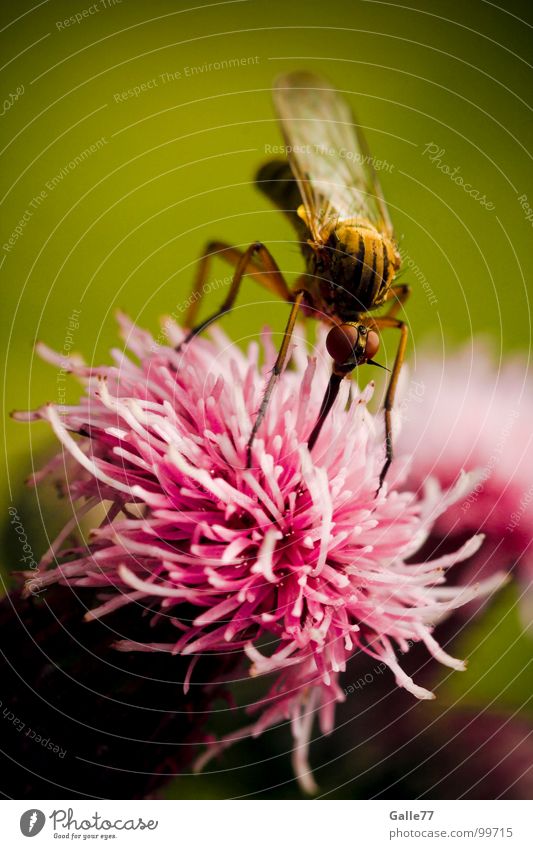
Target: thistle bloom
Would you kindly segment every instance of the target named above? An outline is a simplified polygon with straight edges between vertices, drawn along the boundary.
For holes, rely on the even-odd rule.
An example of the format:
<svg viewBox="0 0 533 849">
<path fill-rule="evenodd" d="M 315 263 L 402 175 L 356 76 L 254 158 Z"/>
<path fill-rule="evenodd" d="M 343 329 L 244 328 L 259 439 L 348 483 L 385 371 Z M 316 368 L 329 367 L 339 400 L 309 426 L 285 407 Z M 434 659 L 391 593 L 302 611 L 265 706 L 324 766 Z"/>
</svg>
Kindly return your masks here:
<svg viewBox="0 0 533 849">
<path fill-rule="evenodd" d="M 405 419 L 397 448 L 413 456 L 407 484 L 413 489 L 421 487 L 428 476 L 435 477 L 443 488 L 451 486 L 463 470 L 478 469 L 479 479 L 470 492 L 436 520 L 435 531 L 453 544 L 454 538 L 469 533 L 484 533 L 486 542 L 469 570 L 473 578 L 495 569 L 517 567 L 517 575 L 524 591 L 522 602 L 525 624 L 530 627 L 533 611 L 533 551 L 531 547 L 533 535 L 533 402 L 527 362 L 520 357 L 511 358 L 498 370 L 488 345 L 481 340 L 475 340 L 463 349 L 439 359 L 429 350 L 421 350 L 415 367 L 404 375 L 403 400 L 399 403 Z"/>
<path fill-rule="evenodd" d="M 416 552 L 430 534 L 435 521 L 455 501 L 466 498 L 477 478 L 463 474 L 448 490 L 429 479 L 421 495 L 384 488 L 375 496 L 384 459 L 382 417 L 374 418 L 366 408 L 373 386 L 356 393 L 349 406 L 347 381 L 312 452 L 305 445 L 319 410 L 329 368 L 322 337 L 317 347 L 318 357 L 309 359 L 297 346 L 293 353 L 293 368 L 284 371 L 253 447 L 252 468 L 247 468 L 245 448 L 275 351 L 267 334 L 264 340 L 266 369 L 259 369 L 259 347 L 253 343 L 245 355 L 218 330 L 176 351 L 185 334 L 172 322 L 165 323 L 169 345 L 160 345 L 121 316 L 122 336 L 134 358 L 115 350 L 113 366 L 92 369 L 73 359 L 69 365 L 87 390 L 78 405 L 60 408 L 52 404 L 18 418 L 47 420 L 70 458 L 68 487 L 78 514 L 105 503 L 107 518 L 92 531 L 88 544 L 66 548 L 69 525 L 43 557 L 38 575 L 30 575 L 34 589 L 55 582 L 102 589 L 104 598 L 86 617 L 92 620 L 133 601 L 132 616 L 144 605 L 156 613 L 152 625 L 165 615 L 176 627 L 176 640 L 169 644 L 151 641 L 147 626 L 146 644 L 118 642 L 119 650 L 165 650 L 191 656 L 191 675 L 196 657 L 204 652 L 240 652 L 251 676 L 274 675 L 255 709 L 259 716 L 249 730 L 253 735 L 282 720 L 291 720 L 295 743 L 293 762 L 303 787 L 314 789 L 307 762 L 307 749 L 314 715 L 318 713 L 324 734 L 333 728 L 335 702 L 344 697 L 337 680 L 351 655 L 359 651 L 388 666 L 399 685 L 423 700 L 434 696 L 404 673 L 395 654 L 420 641 L 442 663 L 459 670 L 464 666 L 441 648 L 432 634 L 435 624 L 461 604 L 500 585 L 500 574 L 479 586 L 455 587 L 445 581 L 448 568 L 477 552 L 483 538 L 476 534 L 452 553 L 429 562 L 416 562 Z M 64 366 L 62 359 L 41 345 L 39 353 L 52 363 Z M 65 459 L 60 455 L 37 478 Z"/>
</svg>

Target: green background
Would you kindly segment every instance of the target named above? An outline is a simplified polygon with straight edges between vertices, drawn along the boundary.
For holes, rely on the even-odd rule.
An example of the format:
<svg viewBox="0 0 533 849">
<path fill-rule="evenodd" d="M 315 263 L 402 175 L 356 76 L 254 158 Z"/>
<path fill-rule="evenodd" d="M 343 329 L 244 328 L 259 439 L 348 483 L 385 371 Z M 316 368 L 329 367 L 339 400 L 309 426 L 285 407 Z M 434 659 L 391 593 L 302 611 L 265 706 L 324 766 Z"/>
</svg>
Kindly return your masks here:
<svg viewBox="0 0 533 849">
<path fill-rule="evenodd" d="M 33 343 L 38 338 L 61 351 L 72 310 L 81 310 L 73 346 L 91 362 L 102 362 L 117 339 L 113 312 L 120 306 L 136 321 L 156 332 L 159 315 L 182 314 L 196 260 L 208 239 L 219 238 L 244 247 L 258 238 L 270 247 L 290 281 L 303 269 L 290 225 L 255 189 L 252 175 L 265 158 L 265 145 L 281 143 L 271 105 L 270 86 L 277 73 L 303 67 L 322 73 L 346 93 L 366 130 L 373 153 L 393 166 L 380 174 L 403 252 L 413 259 L 437 300 L 430 300 L 418 283 L 407 310 L 413 338 L 411 353 L 429 335 L 439 350 L 477 333 L 490 333 L 498 351 L 529 350 L 531 332 L 528 296 L 532 229 L 517 198 L 526 193 L 533 207 L 531 148 L 531 27 L 527 3 L 507 2 L 504 9 L 487 2 L 309 2 L 251 1 L 204 4 L 124 1 L 97 4 L 98 11 L 67 27 L 61 22 L 92 4 L 51 2 L 2 4 L 3 99 L 24 85 L 24 93 L 2 116 L 1 243 L 4 247 L 26 210 L 33 212 L 12 249 L 0 248 L 5 411 L 57 400 L 56 370 L 34 358 Z M 8 421 L 4 446 L 8 472 L 2 477 L 4 524 L 9 503 L 24 503 L 36 553 L 43 546 L 42 522 L 28 497 L 20 495 L 23 478 L 51 447 L 46 426 L 29 427 Z M 256 335 L 264 323 L 282 331 L 287 309 L 249 281 L 225 327 L 240 342 Z M 230 795 L 241 791 L 239 780 L 230 776 L 179 783 L 178 795 Z M 430 142 L 445 150 L 441 160 L 495 206 L 490 211 L 439 170 L 423 151 Z M 505 620 L 515 637 L 513 661 L 521 670 L 531 657 L 530 644 L 521 636 L 514 612 Z M 100 138 L 106 141 L 50 190 L 45 184 Z M 483 680 L 491 693 L 500 694 L 506 672 L 498 662 Z M 244 66 L 186 74 L 186 69 L 237 59 L 251 60 Z M 531 675 L 508 696 L 516 707 L 531 693 Z M 40 503 L 49 530 L 61 521 L 45 497 Z M 451 687 L 469 689 L 476 681 L 475 651 L 470 671 Z M 158 85 L 120 102 L 119 94 L 156 78 Z M 512 591 L 500 603 L 500 616 L 513 607 Z M 213 267 L 212 277 L 224 278 L 229 272 L 221 262 Z M 6 534 L 5 568 L 11 568 L 11 542 Z M 69 383 L 67 401 L 74 402 L 80 390 Z M 225 289 L 219 287 L 208 299 L 214 307 Z M 31 200 L 44 190 L 43 202 L 32 210 Z M 279 793 L 297 794 L 290 781 Z M 385 355 L 391 356 L 393 340 L 385 339 Z M 492 632 L 489 654 L 500 645 Z M 163 83 L 160 75 L 182 75 Z"/>
</svg>

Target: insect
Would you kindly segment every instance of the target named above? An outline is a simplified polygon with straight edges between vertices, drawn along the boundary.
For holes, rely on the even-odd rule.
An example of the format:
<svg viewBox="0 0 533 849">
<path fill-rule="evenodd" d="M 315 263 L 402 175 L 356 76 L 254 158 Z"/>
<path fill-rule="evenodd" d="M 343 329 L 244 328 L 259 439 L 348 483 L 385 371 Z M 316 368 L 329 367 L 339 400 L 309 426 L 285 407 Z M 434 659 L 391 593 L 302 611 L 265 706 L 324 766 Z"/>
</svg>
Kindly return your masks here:
<svg viewBox="0 0 533 849">
<path fill-rule="evenodd" d="M 401 262 L 389 215 L 366 141 L 343 97 L 321 77 L 303 70 L 278 77 L 272 95 L 286 145 L 287 159 L 270 161 L 257 172 L 256 185 L 281 209 L 288 214 L 298 233 L 306 270 L 291 291 L 271 253 L 260 241 L 242 251 L 223 242 L 210 242 L 199 263 L 185 325 L 192 328 L 182 346 L 233 306 L 243 278 L 248 275 L 292 305 L 277 359 L 266 386 L 248 442 L 246 463 L 251 466 L 253 442 L 268 407 L 269 400 L 287 360 L 290 341 L 299 311 L 331 324 L 325 343 L 333 362 L 330 379 L 316 423 L 308 436 L 308 445 L 311 451 L 343 381 L 358 365 L 373 364 L 380 344 L 379 331 L 390 327 L 399 331 L 400 338 L 384 401 L 385 431 L 385 459 L 379 482 L 380 489 L 393 457 L 391 412 L 408 338 L 408 325 L 396 316 L 410 293 L 410 286 L 394 284 Z M 228 293 L 221 307 L 205 321 L 194 324 L 211 260 L 218 254 L 236 268 Z M 388 303 L 391 307 L 382 315 L 373 317 L 372 312 Z"/>
</svg>

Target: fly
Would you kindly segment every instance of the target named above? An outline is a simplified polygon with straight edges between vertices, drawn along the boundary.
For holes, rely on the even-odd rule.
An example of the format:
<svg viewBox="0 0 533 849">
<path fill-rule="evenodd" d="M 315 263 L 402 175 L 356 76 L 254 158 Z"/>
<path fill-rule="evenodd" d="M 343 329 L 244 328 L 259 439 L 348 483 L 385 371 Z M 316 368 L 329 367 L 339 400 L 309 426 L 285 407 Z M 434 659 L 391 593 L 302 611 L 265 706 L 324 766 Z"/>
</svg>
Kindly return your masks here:
<svg viewBox="0 0 533 849">
<path fill-rule="evenodd" d="M 308 436 L 308 448 L 312 450 L 338 393 L 342 380 L 361 364 L 373 364 L 380 345 L 380 331 L 389 328 L 399 330 L 400 338 L 384 401 L 385 433 L 385 461 L 378 480 L 380 489 L 393 457 L 392 428 L 392 409 L 408 337 L 408 326 L 396 316 L 410 293 L 408 285 L 395 283 L 401 260 L 387 208 L 366 140 L 353 118 L 347 101 L 321 77 L 308 72 L 294 72 L 277 78 L 273 91 L 274 103 L 286 145 L 287 160 L 274 160 L 261 167 L 256 178 L 257 186 L 290 217 L 297 230 L 307 271 L 291 291 L 270 251 L 260 242 L 253 243 L 245 252 L 223 242 L 210 242 L 198 265 L 185 326 L 192 327 L 183 345 L 233 307 L 244 275 L 248 275 L 292 305 L 280 349 L 261 402 L 247 445 L 247 466 L 252 464 L 252 446 L 274 389 L 286 363 L 291 338 L 299 311 L 317 318 L 331 326 L 325 344 L 333 362 L 331 375 L 316 423 Z M 236 268 L 228 293 L 221 307 L 200 325 L 195 322 L 210 262 L 218 254 Z M 390 308 L 378 317 L 371 314 L 388 303 Z"/>
</svg>

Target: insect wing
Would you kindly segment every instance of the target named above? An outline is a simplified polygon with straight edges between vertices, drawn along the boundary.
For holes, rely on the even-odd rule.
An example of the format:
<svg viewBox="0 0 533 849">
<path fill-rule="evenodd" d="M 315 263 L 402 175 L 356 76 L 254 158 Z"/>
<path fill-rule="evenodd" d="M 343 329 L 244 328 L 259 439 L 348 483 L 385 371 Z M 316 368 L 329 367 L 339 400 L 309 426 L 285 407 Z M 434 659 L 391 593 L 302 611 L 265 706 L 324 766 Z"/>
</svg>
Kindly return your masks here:
<svg viewBox="0 0 533 849">
<path fill-rule="evenodd" d="M 309 226 L 315 241 L 321 243 L 337 220 L 360 216 L 368 219 L 384 234 L 392 236 L 392 225 L 363 132 L 355 126 L 350 108 L 342 96 L 320 77 L 308 72 L 297 72 L 278 77 L 274 87 L 274 101 L 287 147 L 289 161 L 300 190 Z"/>
</svg>

